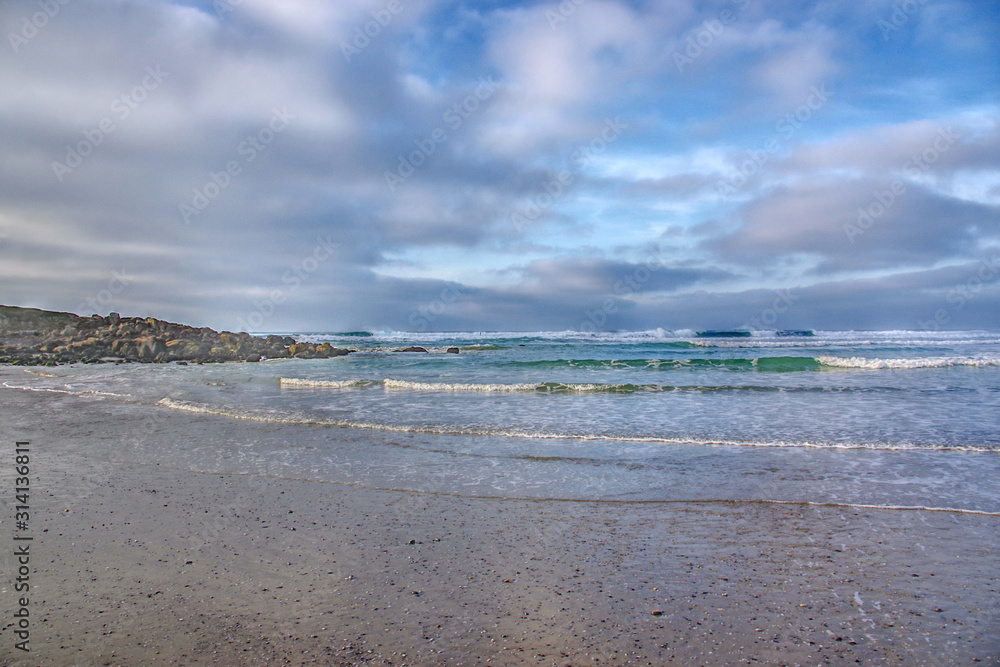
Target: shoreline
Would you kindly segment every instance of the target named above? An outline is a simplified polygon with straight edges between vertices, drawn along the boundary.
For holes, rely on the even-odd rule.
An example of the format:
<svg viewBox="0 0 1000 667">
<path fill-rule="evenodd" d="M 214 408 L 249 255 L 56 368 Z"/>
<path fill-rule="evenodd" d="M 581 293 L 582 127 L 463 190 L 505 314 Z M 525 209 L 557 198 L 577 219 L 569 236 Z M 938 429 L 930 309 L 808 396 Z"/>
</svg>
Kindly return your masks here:
<svg viewBox="0 0 1000 667">
<path fill-rule="evenodd" d="M 125 416 L 97 399 L 0 389 L 3 439 L 32 441 L 34 546 L 32 652 L 28 660 L 12 654 L 10 585 L 3 592 L 0 654 L 15 664 L 308 664 L 575 664 L 805 664 L 844 663 L 930 665 L 999 660 L 1000 612 L 995 556 L 1000 544 L 995 517 L 792 505 L 670 503 L 656 505 L 465 498 L 264 476 L 200 472 L 129 460 L 129 438 L 151 438 L 162 447 L 188 447 L 220 434 L 234 441 L 294 438 L 301 426 L 265 425 L 136 405 Z M 4 496 L 2 520 L 9 524 L 14 509 Z M 12 475 L 6 460 L 1 468 L 5 484 Z"/>
</svg>

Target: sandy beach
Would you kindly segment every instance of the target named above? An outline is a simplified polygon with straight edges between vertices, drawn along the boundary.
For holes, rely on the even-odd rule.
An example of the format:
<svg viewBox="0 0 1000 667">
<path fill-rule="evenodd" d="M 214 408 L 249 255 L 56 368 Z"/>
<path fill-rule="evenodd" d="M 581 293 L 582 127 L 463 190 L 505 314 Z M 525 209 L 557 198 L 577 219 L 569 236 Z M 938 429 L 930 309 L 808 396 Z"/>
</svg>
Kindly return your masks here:
<svg viewBox="0 0 1000 667">
<path fill-rule="evenodd" d="M 423 665 L 651 665 L 996 664 L 1000 655 L 999 516 L 732 502 L 649 503 L 530 501 L 403 492 L 267 476 L 210 474 L 128 459 L 130 438 L 155 438 L 161 448 L 193 447 L 208 432 L 245 442 L 304 438 L 308 426 L 253 423 L 231 419 L 67 395 L 0 389 L 4 536 L 0 650 L 4 665 L 330 664 Z M 12 533 L 13 446 L 19 440 L 32 443 L 30 654 L 15 650 Z M 332 437 L 357 438 L 361 447 L 367 434 L 342 429 Z"/>
</svg>

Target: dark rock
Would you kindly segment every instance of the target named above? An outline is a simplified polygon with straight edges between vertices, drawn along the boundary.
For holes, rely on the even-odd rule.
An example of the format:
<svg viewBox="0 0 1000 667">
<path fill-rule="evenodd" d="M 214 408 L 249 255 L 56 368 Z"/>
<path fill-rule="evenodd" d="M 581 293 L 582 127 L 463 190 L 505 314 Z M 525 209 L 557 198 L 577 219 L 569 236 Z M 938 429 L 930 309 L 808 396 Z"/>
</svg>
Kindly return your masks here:
<svg viewBox="0 0 1000 667">
<path fill-rule="evenodd" d="M 411 346 L 406 348 L 395 350 L 401 352 L 421 352 L 426 353 L 429 351 L 425 348 L 420 346 Z"/>
<path fill-rule="evenodd" d="M 166 352 L 165 342 L 161 339 L 153 336 L 136 337 L 133 342 L 136 347 L 138 356 L 140 360 L 151 361 L 155 361 Z"/>
<path fill-rule="evenodd" d="M 259 360 L 263 357 L 274 358 L 304 357 L 309 358 L 343 356 L 353 351 L 334 347 L 328 343 L 318 346 L 307 343 L 297 343 L 292 337 L 272 336 L 261 338 L 245 333 L 217 332 L 207 327 L 197 328 L 150 318 L 124 317 L 114 312 L 106 316 L 81 317 L 73 314 L 14 307 L 0 306 L 0 362 L 20 365 L 70 363 L 94 363 L 134 361 L 157 363 L 180 361 L 197 363 Z"/>
<path fill-rule="evenodd" d="M 297 343 L 289 346 L 289 352 L 292 357 L 301 358 L 313 358 L 315 355 L 315 346 L 308 343 Z"/>
<path fill-rule="evenodd" d="M 449 347 L 446 351 L 447 353 L 458 354 L 460 353 L 460 349 L 457 347 Z"/>
</svg>

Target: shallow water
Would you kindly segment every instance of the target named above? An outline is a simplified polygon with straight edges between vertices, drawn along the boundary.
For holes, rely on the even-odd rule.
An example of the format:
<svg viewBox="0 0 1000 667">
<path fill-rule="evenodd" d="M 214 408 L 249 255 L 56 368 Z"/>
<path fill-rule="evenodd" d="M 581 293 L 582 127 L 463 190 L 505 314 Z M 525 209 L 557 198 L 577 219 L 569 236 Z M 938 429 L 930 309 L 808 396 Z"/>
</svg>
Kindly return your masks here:
<svg viewBox="0 0 1000 667">
<path fill-rule="evenodd" d="M 272 474 L 373 487 L 480 496 L 655 501 L 692 500 L 757 500 L 939 508 L 1000 513 L 1000 335 L 983 332 L 818 332 L 813 336 L 779 336 L 769 331 L 742 338 L 702 338 L 691 332 L 654 331 L 590 336 L 572 333 L 378 334 L 366 337 L 294 333 L 298 338 L 357 348 L 352 356 L 321 360 L 276 360 L 255 364 L 193 365 L 79 365 L 25 370 L 8 367 L 3 374 L 6 387 L 68 393 L 118 404 L 124 412 L 147 403 L 150 414 L 183 412 L 221 415 L 184 451 L 158 451 L 153 437 L 124 433 L 121 456 L 162 461 L 199 470 Z M 226 423 L 254 421 L 285 434 L 249 442 L 228 439 Z M 424 345 L 429 353 L 393 352 L 409 345 Z M 460 355 L 446 353 L 449 346 L 461 347 Z"/>
</svg>

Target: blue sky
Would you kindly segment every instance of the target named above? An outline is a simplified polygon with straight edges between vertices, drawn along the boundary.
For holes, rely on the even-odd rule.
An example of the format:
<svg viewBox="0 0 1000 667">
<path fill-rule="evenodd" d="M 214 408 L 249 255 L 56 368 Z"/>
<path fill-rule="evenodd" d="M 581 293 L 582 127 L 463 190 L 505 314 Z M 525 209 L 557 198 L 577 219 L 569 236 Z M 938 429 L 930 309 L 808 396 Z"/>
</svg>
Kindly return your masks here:
<svg viewBox="0 0 1000 667">
<path fill-rule="evenodd" d="M 564 330 L 737 327 L 851 329 L 1000 328 L 1000 4 L 968 1 L 766 2 L 760 0 L 676 1 L 450 2 L 427 0 L 286 1 L 14 0 L 0 5 L 0 151 L 0 303 L 49 309 L 150 316 L 231 330 Z"/>
</svg>

